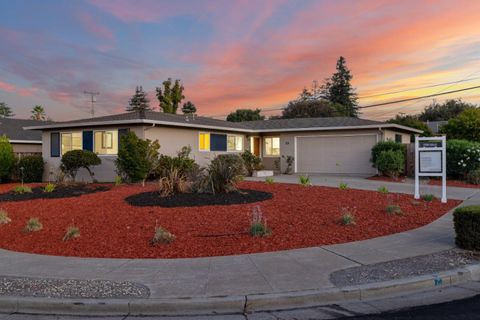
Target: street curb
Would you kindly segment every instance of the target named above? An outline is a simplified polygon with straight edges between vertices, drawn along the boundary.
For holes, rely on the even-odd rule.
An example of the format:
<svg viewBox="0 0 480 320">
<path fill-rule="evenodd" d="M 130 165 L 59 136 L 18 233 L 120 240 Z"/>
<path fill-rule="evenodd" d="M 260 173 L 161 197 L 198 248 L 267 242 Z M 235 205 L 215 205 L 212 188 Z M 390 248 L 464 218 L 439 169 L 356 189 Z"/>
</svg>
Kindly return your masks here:
<svg viewBox="0 0 480 320">
<path fill-rule="evenodd" d="M 0 313 L 15 313 L 96 316 L 133 316 L 152 315 L 161 316 L 239 314 L 263 311 L 268 311 L 301 308 L 368 300 L 408 294 L 415 291 L 420 291 L 435 288 L 442 288 L 467 282 L 480 280 L 480 263 L 462 268 L 444 272 L 434 275 L 429 275 L 363 285 L 316 290 L 289 292 L 270 294 L 255 294 L 243 296 L 237 296 L 145 299 L 60 299 L 15 297 L 5 296 L 0 298 Z"/>
</svg>

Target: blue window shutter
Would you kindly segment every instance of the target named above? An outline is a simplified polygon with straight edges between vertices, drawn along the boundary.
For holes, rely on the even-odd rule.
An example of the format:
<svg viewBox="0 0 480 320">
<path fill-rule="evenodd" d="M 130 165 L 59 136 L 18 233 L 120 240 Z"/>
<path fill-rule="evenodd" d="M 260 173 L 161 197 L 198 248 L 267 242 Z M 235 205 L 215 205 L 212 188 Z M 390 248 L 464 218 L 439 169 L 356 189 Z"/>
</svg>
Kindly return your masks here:
<svg viewBox="0 0 480 320">
<path fill-rule="evenodd" d="M 118 130 L 118 147 L 120 148 L 121 139 L 122 137 L 127 135 L 129 133 L 130 129 L 128 128 L 122 128 Z"/>
<path fill-rule="evenodd" d="M 52 157 L 60 157 L 60 134 L 57 132 L 52 132 L 50 138 L 51 156 Z"/>
<path fill-rule="evenodd" d="M 210 134 L 210 150 L 213 151 L 226 151 L 227 149 L 227 136 L 223 134 Z"/>
<path fill-rule="evenodd" d="M 93 131 L 83 131 L 83 136 L 82 140 L 83 144 L 83 150 L 93 151 Z"/>
</svg>

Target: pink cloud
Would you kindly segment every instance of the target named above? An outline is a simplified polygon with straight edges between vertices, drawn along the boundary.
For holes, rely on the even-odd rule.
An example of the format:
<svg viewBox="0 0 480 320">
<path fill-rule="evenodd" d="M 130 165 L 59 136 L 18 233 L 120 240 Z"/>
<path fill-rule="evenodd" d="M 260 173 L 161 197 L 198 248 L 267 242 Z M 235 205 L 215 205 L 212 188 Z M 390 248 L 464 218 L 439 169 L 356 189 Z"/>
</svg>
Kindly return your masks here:
<svg viewBox="0 0 480 320">
<path fill-rule="evenodd" d="M 112 41 L 116 40 L 113 32 L 105 26 L 101 24 L 90 15 L 86 13 L 79 13 L 77 16 L 79 20 L 80 21 L 81 21 L 84 27 L 92 34 L 106 40 Z"/>
<path fill-rule="evenodd" d="M 2 90 L 8 92 L 15 92 L 16 90 L 16 86 L 5 82 L 0 81 L 0 90 Z"/>
<path fill-rule="evenodd" d="M 16 85 L 1 81 L 0 82 L 0 90 L 7 91 L 5 92 L 15 93 L 19 95 L 24 97 L 29 96 L 31 96 L 38 91 L 38 88 L 24 88 L 16 86 Z"/>
</svg>

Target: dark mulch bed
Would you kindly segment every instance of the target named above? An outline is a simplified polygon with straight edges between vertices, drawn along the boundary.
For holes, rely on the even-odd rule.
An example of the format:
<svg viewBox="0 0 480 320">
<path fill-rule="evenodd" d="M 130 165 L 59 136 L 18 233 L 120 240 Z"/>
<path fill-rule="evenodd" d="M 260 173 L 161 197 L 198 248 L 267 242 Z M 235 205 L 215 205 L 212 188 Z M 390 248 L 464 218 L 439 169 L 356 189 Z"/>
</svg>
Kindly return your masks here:
<svg viewBox="0 0 480 320">
<path fill-rule="evenodd" d="M 167 208 L 184 207 L 196 207 L 214 205 L 227 205 L 244 204 L 257 202 L 272 199 L 272 193 L 262 191 L 246 189 L 242 189 L 237 192 L 223 193 L 219 194 L 199 193 L 190 193 L 176 194 L 170 197 L 160 197 L 159 192 L 146 192 L 130 196 L 125 199 L 130 205 L 141 207 L 152 206 L 158 206 Z"/>
<path fill-rule="evenodd" d="M 28 193 L 18 194 L 12 191 L 0 194 L 0 202 L 15 201 L 24 201 L 40 199 L 56 199 L 73 197 L 77 197 L 88 194 L 99 192 L 107 191 L 111 189 L 109 186 L 99 185 L 70 185 L 68 186 L 57 186 L 53 192 L 44 192 L 42 187 L 36 187 L 32 188 L 32 193 Z"/>
</svg>

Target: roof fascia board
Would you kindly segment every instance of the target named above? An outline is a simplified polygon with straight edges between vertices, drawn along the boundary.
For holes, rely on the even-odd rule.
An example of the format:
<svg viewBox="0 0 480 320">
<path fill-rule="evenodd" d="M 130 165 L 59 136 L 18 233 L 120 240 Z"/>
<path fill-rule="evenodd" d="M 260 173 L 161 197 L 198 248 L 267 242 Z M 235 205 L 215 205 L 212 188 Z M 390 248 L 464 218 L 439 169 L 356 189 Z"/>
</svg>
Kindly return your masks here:
<svg viewBox="0 0 480 320">
<path fill-rule="evenodd" d="M 42 141 L 34 140 L 9 140 L 10 143 L 27 144 L 42 144 Z"/>
</svg>

